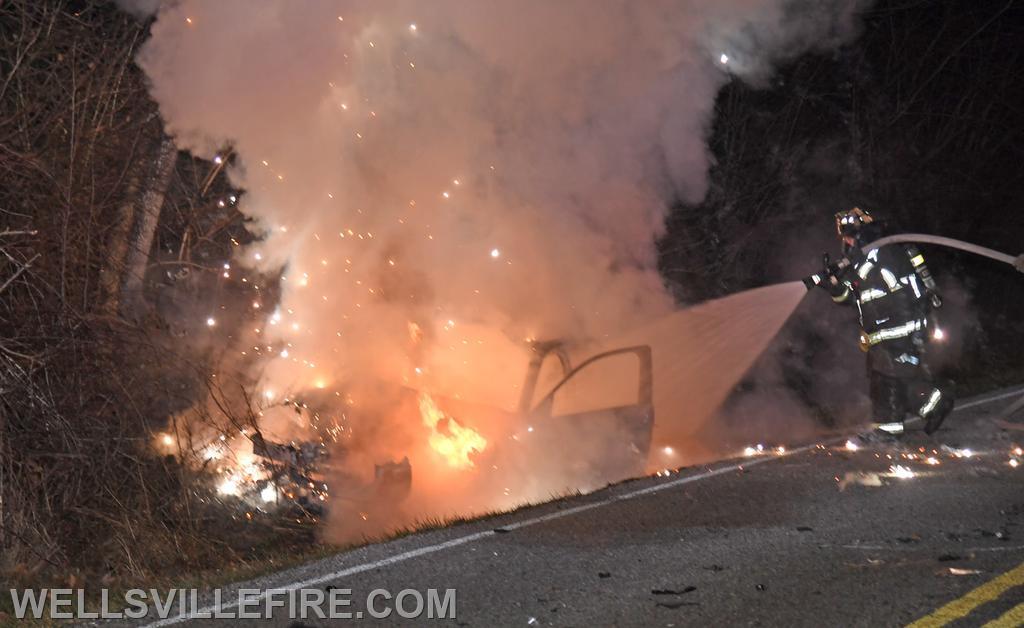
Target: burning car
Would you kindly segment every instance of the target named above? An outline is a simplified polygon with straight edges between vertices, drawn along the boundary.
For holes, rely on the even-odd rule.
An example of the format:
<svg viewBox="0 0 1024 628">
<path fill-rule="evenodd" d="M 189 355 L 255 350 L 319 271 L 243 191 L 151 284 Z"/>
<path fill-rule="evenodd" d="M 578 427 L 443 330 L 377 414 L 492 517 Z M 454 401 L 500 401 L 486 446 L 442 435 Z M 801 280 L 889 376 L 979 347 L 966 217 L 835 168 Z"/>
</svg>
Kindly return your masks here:
<svg viewBox="0 0 1024 628">
<path fill-rule="evenodd" d="M 511 412 L 412 388 L 374 382 L 372 394 L 366 392 L 367 383 L 338 391 L 312 391 L 301 400 L 285 400 L 296 424 L 306 425 L 307 438 L 276 443 L 257 429 L 245 437 L 252 443 L 250 464 L 262 469 L 247 486 L 234 481 L 230 487 L 234 494 L 265 509 L 283 504 L 320 514 L 329 503 L 339 500 L 363 510 L 371 504 L 402 502 L 414 489 L 414 461 L 420 478 L 437 473 L 460 474 L 472 470 L 475 492 L 495 492 L 502 505 L 534 500 L 565 490 L 587 490 L 645 472 L 654 424 L 651 347 L 631 346 L 597 353 L 574 365 L 566 343 L 533 342 L 517 409 Z M 420 421 L 400 421 L 401 425 L 420 425 L 419 431 L 399 439 L 386 417 L 416 412 Z M 378 448 L 384 442 L 412 450 L 383 452 Z M 361 394 L 379 401 L 371 405 L 355 402 Z"/>
</svg>

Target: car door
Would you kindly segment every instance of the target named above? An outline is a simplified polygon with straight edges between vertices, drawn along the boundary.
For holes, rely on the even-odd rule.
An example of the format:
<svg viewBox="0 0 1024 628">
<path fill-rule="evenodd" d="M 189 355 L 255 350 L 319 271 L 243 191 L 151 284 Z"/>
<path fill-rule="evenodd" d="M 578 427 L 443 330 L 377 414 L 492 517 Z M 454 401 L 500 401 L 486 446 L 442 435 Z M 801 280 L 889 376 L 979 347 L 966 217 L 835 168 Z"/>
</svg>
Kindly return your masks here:
<svg viewBox="0 0 1024 628">
<path fill-rule="evenodd" d="M 541 399 L 530 414 L 530 419 L 545 440 L 555 441 L 563 455 L 565 471 L 592 483 L 607 483 L 644 473 L 650 447 L 654 421 L 651 348 L 647 346 L 633 346 L 610 351 L 593 356 L 574 368 Z"/>
</svg>

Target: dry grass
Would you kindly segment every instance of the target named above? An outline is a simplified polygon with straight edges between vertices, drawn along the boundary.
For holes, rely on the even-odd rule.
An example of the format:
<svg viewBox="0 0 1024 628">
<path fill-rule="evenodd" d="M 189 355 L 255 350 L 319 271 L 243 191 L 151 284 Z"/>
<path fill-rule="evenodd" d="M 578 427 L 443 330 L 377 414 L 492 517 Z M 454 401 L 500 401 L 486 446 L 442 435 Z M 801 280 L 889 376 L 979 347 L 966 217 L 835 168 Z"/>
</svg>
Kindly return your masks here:
<svg viewBox="0 0 1024 628">
<path fill-rule="evenodd" d="M 153 185 L 150 165 L 163 146 L 161 122 L 133 58 L 147 29 L 109 3 L 84 3 L 59 0 L 12 0 L 0 2 L 0 255 L 0 571 L 10 583 L 65 585 L 83 581 L 108 583 L 211 569 L 262 560 L 272 539 L 286 547 L 309 546 L 313 534 L 238 520 L 235 510 L 210 497 L 205 475 L 174 457 L 157 455 L 150 445 L 153 432 L 164 429 L 168 418 L 204 398 L 211 368 L 226 346 L 201 341 L 154 303 L 173 300 L 180 311 L 204 305 L 217 271 L 194 260 L 225 258 L 245 231 L 236 209 L 217 209 L 216 200 L 226 184 L 218 166 L 181 157 L 162 190 L 167 196 L 153 239 L 141 238 L 146 187 Z M 155 242 L 152 249 L 132 250 L 140 242 Z M 134 257 L 143 260 L 141 270 L 132 266 Z"/>
</svg>

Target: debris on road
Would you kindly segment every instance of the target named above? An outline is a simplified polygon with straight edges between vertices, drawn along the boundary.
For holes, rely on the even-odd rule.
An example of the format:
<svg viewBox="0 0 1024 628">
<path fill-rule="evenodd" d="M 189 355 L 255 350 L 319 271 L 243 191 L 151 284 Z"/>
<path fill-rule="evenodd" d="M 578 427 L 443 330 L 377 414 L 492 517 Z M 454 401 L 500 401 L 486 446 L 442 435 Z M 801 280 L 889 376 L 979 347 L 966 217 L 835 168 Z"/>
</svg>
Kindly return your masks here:
<svg viewBox="0 0 1024 628">
<path fill-rule="evenodd" d="M 680 595 L 691 592 L 696 590 L 698 588 L 696 586 L 688 585 L 683 588 L 678 590 L 672 589 L 653 589 L 650 594 L 657 595 Z"/>
<path fill-rule="evenodd" d="M 974 456 L 973 450 L 966 448 L 956 448 L 945 445 L 941 445 L 940 450 L 957 458 L 970 458 Z"/>
<path fill-rule="evenodd" d="M 960 576 L 981 574 L 983 571 L 976 569 L 970 569 L 962 568 L 950 567 L 948 572 L 952 575 Z"/>
<path fill-rule="evenodd" d="M 994 538 L 1004 541 L 1009 540 L 1009 536 L 1006 532 L 1002 531 L 997 531 L 993 532 L 988 530 L 978 529 L 977 531 L 981 537 L 985 537 Z"/>
<path fill-rule="evenodd" d="M 870 472 L 846 472 L 842 479 L 837 478 L 839 485 L 839 490 L 844 491 L 848 485 L 860 485 L 872 487 L 879 487 L 883 485 L 880 477 L 878 473 Z"/>
</svg>

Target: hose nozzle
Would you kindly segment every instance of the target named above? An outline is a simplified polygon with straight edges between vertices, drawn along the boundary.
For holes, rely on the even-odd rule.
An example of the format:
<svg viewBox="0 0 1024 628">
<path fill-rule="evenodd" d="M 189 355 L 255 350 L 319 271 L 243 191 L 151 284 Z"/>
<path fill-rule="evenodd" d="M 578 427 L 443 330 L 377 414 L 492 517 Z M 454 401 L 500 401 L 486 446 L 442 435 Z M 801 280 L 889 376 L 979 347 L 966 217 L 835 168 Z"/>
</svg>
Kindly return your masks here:
<svg viewBox="0 0 1024 628">
<path fill-rule="evenodd" d="M 823 277 L 819 274 L 815 274 L 809 276 L 802 279 L 802 281 L 808 291 L 811 291 L 815 287 L 820 285 L 823 281 Z"/>
<path fill-rule="evenodd" d="M 1013 264 L 1016 269 L 1020 272 L 1024 273 L 1024 253 L 1015 259 Z"/>
</svg>

